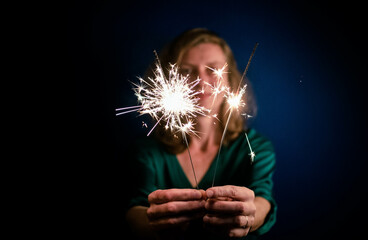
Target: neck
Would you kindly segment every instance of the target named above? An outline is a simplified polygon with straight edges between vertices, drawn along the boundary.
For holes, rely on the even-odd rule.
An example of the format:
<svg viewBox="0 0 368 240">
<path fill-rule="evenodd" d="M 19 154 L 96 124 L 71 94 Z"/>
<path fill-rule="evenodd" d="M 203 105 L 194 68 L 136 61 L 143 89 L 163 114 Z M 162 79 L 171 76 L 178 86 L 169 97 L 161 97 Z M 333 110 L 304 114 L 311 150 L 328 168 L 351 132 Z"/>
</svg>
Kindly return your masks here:
<svg viewBox="0 0 368 240">
<path fill-rule="evenodd" d="M 209 148 L 214 147 L 218 147 L 220 143 L 222 134 L 221 130 L 220 130 L 218 121 L 212 118 L 204 117 L 199 117 L 198 120 L 196 127 L 196 131 L 198 132 L 198 136 L 192 136 L 191 139 L 191 148 L 194 150 L 206 151 Z"/>
</svg>

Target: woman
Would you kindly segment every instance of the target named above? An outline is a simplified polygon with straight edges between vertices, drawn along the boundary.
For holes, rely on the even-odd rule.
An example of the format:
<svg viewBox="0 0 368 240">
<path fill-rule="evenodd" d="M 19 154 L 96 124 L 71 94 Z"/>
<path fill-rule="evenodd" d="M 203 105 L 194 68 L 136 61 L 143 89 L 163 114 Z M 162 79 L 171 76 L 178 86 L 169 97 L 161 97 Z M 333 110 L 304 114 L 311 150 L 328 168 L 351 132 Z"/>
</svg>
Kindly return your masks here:
<svg viewBox="0 0 368 240">
<path fill-rule="evenodd" d="M 215 98 L 209 85 L 215 85 L 217 78 L 212 69 L 219 69 L 228 64 L 221 82 L 233 91 L 238 88 L 241 78 L 233 54 L 226 42 L 216 34 L 205 29 L 194 29 L 185 32 L 175 39 L 163 52 L 159 58 L 164 69 L 170 63 L 177 63 L 182 74 L 188 74 L 191 80 L 201 78 L 198 90 L 203 90 L 199 97 L 199 104 L 211 110 L 211 116 L 216 115 L 219 121 L 205 116 L 197 116 L 195 128 L 199 136 L 188 135 L 189 149 L 195 170 L 196 180 L 193 171 L 184 140 L 179 136 L 175 136 L 160 126 L 155 131 L 155 138 L 146 138 L 138 143 L 139 149 L 137 156 L 133 163 L 139 176 L 135 178 L 135 189 L 125 218 L 133 231 L 138 237 L 183 239 L 197 237 L 216 239 L 231 237 L 244 237 L 248 235 L 247 239 L 254 238 L 268 231 L 275 222 L 276 204 L 272 195 L 272 176 L 275 165 L 275 158 L 272 144 L 254 130 L 244 127 L 244 118 L 238 111 L 234 111 L 230 119 L 219 157 L 214 188 L 212 182 L 216 166 L 216 161 L 224 128 L 229 113 L 225 98 L 219 95 Z M 254 114 L 255 106 L 250 89 L 247 88 L 245 112 Z M 256 156 L 253 163 L 250 159 L 250 152 L 244 132 L 246 132 Z"/>
</svg>

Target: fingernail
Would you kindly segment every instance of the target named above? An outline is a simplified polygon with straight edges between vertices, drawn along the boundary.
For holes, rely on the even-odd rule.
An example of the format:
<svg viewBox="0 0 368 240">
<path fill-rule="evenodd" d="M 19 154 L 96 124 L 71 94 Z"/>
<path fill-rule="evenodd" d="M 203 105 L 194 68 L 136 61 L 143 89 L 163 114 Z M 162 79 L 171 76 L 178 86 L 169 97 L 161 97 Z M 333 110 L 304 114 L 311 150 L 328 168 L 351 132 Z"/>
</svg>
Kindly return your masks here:
<svg viewBox="0 0 368 240">
<path fill-rule="evenodd" d="M 213 192 L 212 190 L 207 190 L 206 193 L 207 197 L 210 198 L 212 197 L 214 193 Z"/>
</svg>

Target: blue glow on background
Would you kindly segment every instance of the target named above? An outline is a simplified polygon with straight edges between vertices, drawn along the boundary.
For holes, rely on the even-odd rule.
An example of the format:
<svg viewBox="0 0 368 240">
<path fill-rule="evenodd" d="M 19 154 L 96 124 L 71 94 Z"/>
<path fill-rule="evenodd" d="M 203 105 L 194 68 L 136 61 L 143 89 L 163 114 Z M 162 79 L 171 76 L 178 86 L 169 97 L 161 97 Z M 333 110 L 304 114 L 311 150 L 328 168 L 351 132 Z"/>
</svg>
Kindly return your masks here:
<svg viewBox="0 0 368 240">
<path fill-rule="evenodd" d="M 155 1 L 143 2 L 128 2 L 111 1 L 102 3 L 85 4 L 79 3 L 71 7 L 69 13 L 69 48 L 76 81 L 77 97 L 77 119 L 84 135 L 91 129 L 97 131 L 98 139 L 94 146 L 102 146 L 99 152 L 102 156 L 107 152 L 124 149 L 120 144 L 131 141 L 125 137 L 148 132 L 140 124 L 148 118 L 128 115 L 115 119 L 114 108 L 135 105 L 135 98 L 129 81 L 136 81 L 136 76 L 142 76 L 147 67 L 154 59 L 153 50 L 157 50 L 184 30 L 194 27 L 205 27 L 217 32 L 227 41 L 234 52 L 240 71 L 244 69 L 255 42 L 260 42 L 247 75 L 253 86 L 257 99 L 259 111 L 251 125 L 274 142 L 277 156 L 277 169 L 274 176 L 275 194 L 279 207 L 277 225 L 262 239 L 324 239 L 338 232 L 338 237 L 350 236 L 363 225 L 349 222 L 360 213 L 366 186 L 362 184 L 366 157 L 362 153 L 363 146 L 367 147 L 366 134 L 366 118 L 363 107 L 363 87 L 360 74 L 364 66 L 362 52 L 365 45 L 362 32 L 358 31 L 361 17 L 355 8 L 347 8 L 343 5 L 333 6 L 292 1 L 208 1 L 164 2 L 156 5 Z M 124 168 L 113 159 L 106 159 L 107 163 L 102 170 L 107 177 L 110 170 L 117 175 L 116 167 Z M 355 14 L 348 22 L 344 16 Z M 114 182 L 113 186 L 119 189 L 121 184 Z M 341 232 L 340 227 L 344 228 L 347 232 Z"/>
</svg>

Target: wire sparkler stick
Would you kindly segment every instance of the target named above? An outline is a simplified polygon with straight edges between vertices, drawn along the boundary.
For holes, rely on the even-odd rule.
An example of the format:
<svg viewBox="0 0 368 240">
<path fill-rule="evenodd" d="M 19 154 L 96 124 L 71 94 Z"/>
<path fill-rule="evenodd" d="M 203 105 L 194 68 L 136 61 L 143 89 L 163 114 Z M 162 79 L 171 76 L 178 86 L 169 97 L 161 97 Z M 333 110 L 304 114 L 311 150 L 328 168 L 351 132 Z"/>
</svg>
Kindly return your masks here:
<svg viewBox="0 0 368 240">
<path fill-rule="evenodd" d="M 255 51 L 259 44 L 258 42 L 257 42 L 254 47 L 242 76 L 239 83 L 236 94 L 232 92 L 228 91 L 226 91 L 225 96 L 226 99 L 227 97 L 227 102 L 229 105 L 228 111 L 230 111 L 229 115 L 226 122 L 220 143 L 219 150 L 217 156 L 212 184 L 212 188 L 214 186 L 219 159 L 220 154 L 224 138 L 225 135 L 227 130 L 228 124 L 232 114 L 233 110 L 245 105 L 246 104 L 242 101 L 242 97 L 245 92 L 246 84 L 241 88 L 240 89 L 241 84 L 245 77 L 249 67 L 251 61 L 254 55 Z M 251 158 L 251 163 L 253 163 L 255 157 L 255 153 L 253 152 L 248 138 L 247 133 L 245 133 L 246 138 L 251 152 L 250 154 Z M 224 71 L 219 71 L 220 74 Z M 213 73 L 217 74 L 216 72 Z"/>
<path fill-rule="evenodd" d="M 182 136 L 183 134 L 183 138 L 186 144 L 187 150 L 189 156 L 192 169 L 193 175 L 194 175 L 194 179 L 196 184 L 196 188 L 199 190 L 198 182 L 197 179 L 193 163 L 189 148 L 189 145 L 185 134 L 183 131 Z"/>
<path fill-rule="evenodd" d="M 169 130 L 173 133 L 181 132 L 185 144 L 187 148 L 196 186 L 198 189 L 198 184 L 191 155 L 189 149 L 189 145 L 187 139 L 186 134 L 195 134 L 193 120 L 198 115 L 205 115 L 204 113 L 207 109 L 199 105 L 197 95 L 201 93 L 200 91 L 196 91 L 195 87 L 199 84 L 200 80 L 198 77 L 195 81 L 189 81 L 189 75 L 185 76 L 179 74 L 178 67 L 174 64 L 170 65 L 168 77 L 166 77 L 156 52 L 155 53 L 157 59 L 156 68 L 154 71 L 154 78 L 148 77 L 148 81 L 142 78 L 138 78 L 140 82 L 139 84 L 132 83 L 135 86 L 134 91 L 140 105 L 121 108 L 116 109 L 116 116 L 132 112 L 137 112 L 141 115 L 148 114 L 157 121 L 147 135 L 148 137 L 160 122 L 165 122 L 165 129 Z"/>
</svg>

